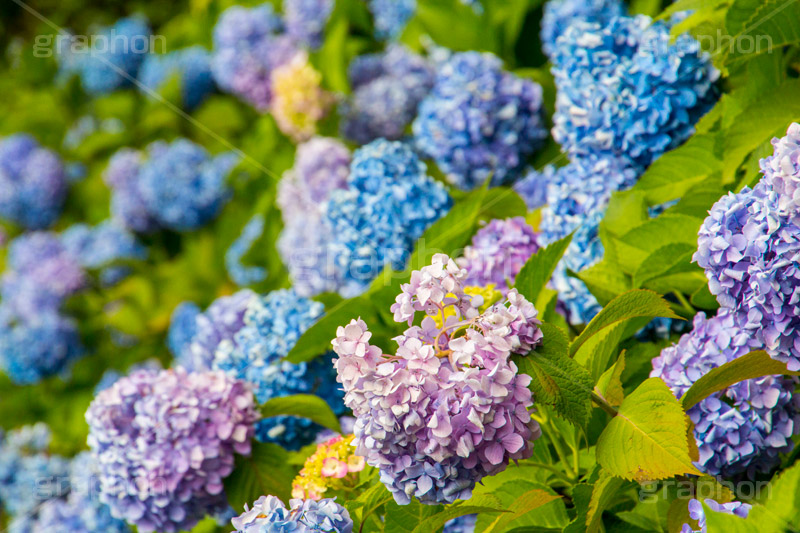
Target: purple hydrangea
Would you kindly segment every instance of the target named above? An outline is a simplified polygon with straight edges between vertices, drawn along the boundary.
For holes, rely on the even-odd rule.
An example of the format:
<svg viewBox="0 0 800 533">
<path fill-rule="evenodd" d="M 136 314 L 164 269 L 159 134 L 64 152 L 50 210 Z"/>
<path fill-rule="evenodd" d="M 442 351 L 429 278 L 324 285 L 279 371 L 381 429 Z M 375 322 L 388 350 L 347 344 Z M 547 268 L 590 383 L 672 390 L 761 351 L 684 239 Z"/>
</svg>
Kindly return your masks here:
<svg viewBox="0 0 800 533">
<path fill-rule="evenodd" d="M 254 216 L 245 224 L 240 235 L 231 245 L 225 253 L 225 265 L 230 279 L 236 284 L 241 287 L 264 281 L 268 275 L 265 267 L 254 265 L 245 265 L 243 261 L 244 257 L 264 232 L 265 222 L 263 215 L 258 214 Z"/>
<path fill-rule="evenodd" d="M 499 219 L 493 220 L 475 234 L 470 245 L 465 248 L 462 255 L 456 263 L 468 273 L 463 284 L 471 286 L 486 286 L 492 284 L 495 289 L 505 293 L 529 258 L 539 250 L 538 236 L 522 216 L 503 220 Z"/>
<path fill-rule="evenodd" d="M 558 46 L 557 41 L 560 36 L 565 33 L 566 29 L 577 20 L 599 23 L 602 27 L 607 24 L 615 17 L 623 15 L 625 11 L 623 3 L 619 0 L 550 0 L 545 4 L 541 22 L 541 39 L 543 51 L 548 57 L 552 57 L 556 52 Z"/>
<path fill-rule="evenodd" d="M 41 146 L 30 135 L 16 134 L 0 140 L 0 217 L 29 229 L 43 229 L 51 225 L 58 217 L 67 194 L 68 186 L 63 163 L 57 154 Z"/>
<path fill-rule="evenodd" d="M 261 496 L 250 509 L 245 503 L 245 510 L 240 516 L 233 518 L 232 523 L 237 533 L 286 533 L 290 532 L 301 533 L 325 532 L 332 533 L 352 533 L 354 524 L 347 510 L 332 499 L 313 500 L 291 499 L 289 509 L 275 496 Z"/>
<path fill-rule="evenodd" d="M 138 177 L 144 157 L 143 153 L 133 149 L 123 148 L 115 153 L 111 158 L 103 176 L 106 183 L 112 190 L 111 205 L 112 219 L 135 232 L 151 232 L 157 228 L 157 222 L 147 209 L 138 186 Z"/>
<path fill-rule="evenodd" d="M 159 90 L 170 81 L 177 78 L 181 93 L 182 104 L 187 110 L 192 110 L 202 103 L 215 89 L 215 84 L 211 71 L 211 55 L 207 50 L 199 46 L 194 46 L 163 54 L 149 54 L 143 63 L 139 74 L 140 90 L 146 92 Z"/>
<path fill-rule="evenodd" d="M 125 519 L 143 532 L 157 531 L 171 533 L 190 529 L 204 516 L 225 511 L 228 507 L 222 482 L 234 469 L 234 454 L 249 455 L 258 415 L 250 388 L 243 382 L 231 379 L 220 372 L 189 373 L 179 368 L 161 371 L 137 370 L 97 395 L 86 414 L 89 431 L 88 442 L 99 468 L 100 500 L 110 506 L 113 517 Z"/>
<path fill-rule="evenodd" d="M 272 98 L 271 75 L 274 69 L 292 59 L 297 51 L 294 41 L 289 35 L 283 33 L 284 24 L 269 2 L 256 7 L 250 8 L 239 6 L 232 6 L 222 13 L 214 29 L 212 71 L 214 78 L 221 89 L 234 94 L 261 111 L 269 110 Z"/>
<path fill-rule="evenodd" d="M 353 92 L 349 100 L 345 102 L 340 111 L 342 116 L 341 130 L 343 135 L 356 143 L 365 144 L 379 138 L 398 140 L 403 137 L 408 126 L 416 116 L 420 102 L 429 92 L 433 86 L 435 73 L 433 67 L 425 58 L 413 53 L 402 45 L 391 44 L 384 53 L 360 56 L 351 63 L 348 73 Z"/>
<path fill-rule="evenodd" d="M 781 214 L 789 218 L 796 224 L 800 224 L 800 124 L 794 123 L 789 126 L 787 133 L 784 137 L 773 139 L 774 154 L 760 161 L 761 170 L 764 175 L 764 179 L 768 186 L 776 193 L 778 201 L 778 208 Z"/>
<path fill-rule="evenodd" d="M 357 454 L 366 458 L 367 463 L 380 469 L 380 477 L 399 504 L 407 504 L 413 496 L 424 504 L 447 503 L 469 498 L 476 482 L 504 470 L 509 462 L 530 457 L 541 428 L 531 417 L 530 375 L 520 374 L 510 355 L 526 354 L 542 340 L 536 309 L 512 288 L 505 298 L 481 313 L 482 296 L 469 297 L 464 291 L 465 272 L 444 254 L 436 254 L 431 265 L 414 272 L 391 308 L 396 322 L 407 322 L 410 327 L 395 339 L 399 345 L 395 355 L 384 355 L 379 347 L 369 344 L 371 335 L 364 320 L 354 320 L 339 329 L 333 343 L 338 379 L 345 389 L 345 402 L 357 418 L 354 430 Z M 412 326 L 419 311 L 426 315 L 419 326 Z M 447 317 L 441 327 L 432 317 Z"/>
<path fill-rule="evenodd" d="M 591 154 L 625 158 L 640 166 L 646 166 L 663 153 L 681 144 L 694 132 L 694 123 L 714 105 L 718 95 L 715 85 L 719 73 L 713 66 L 709 55 L 701 50 L 699 43 L 686 33 L 681 35 L 672 43 L 669 26 L 645 16 L 616 17 L 606 24 L 578 20 L 569 26 L 558 41 L 552 58 L 557 94 L 553 133 L 555 139 L 572 158 Z"/>
<path fill-rule="evenodd" d="M 800 395 L 795 395 L 798 378 L 777 375 L 753 379 L 737 383 L 703 400 L 689 410 L 688 414 L 694 425 L 694 432 L 699 452 L 698 468 L 714 476 L 732 477 L 745 473 L 752 479 L 757 472 L 768 472 L 780 463 L 779 454 L 790 451 L 793 446 L 792 436 L 800 431 Z M 661 377 L 679 399 L 700 378 L 711 370 L 755 350 L 763 349 L 763 345 L 746 330 L 741 327 L 741 317 L 735 312 L 722 307 L 716 317 L 708 318 L 701 312 L 695 317 L 693 331 L 682 336 L 677 344 L 665 349 L 653 361 L 652 377 Z"/>
<path fill-rule="evenodd" d="M 433 90 L 420 104 L 418 116 L 412 125 L 416 144 L 421 152 L 435 161 L 450 182 L 462 189 L 473 189 L 491 177 L 493 185 L 507 183 L 518 178 L 527 158 L 538 148 L 547 136 L 542 111 L 542 89 L 536 82 L 520 78 L 503 70 L 500 59 L 488 53 L 466 52 L 453 55 L 439 67 Z"/>
<path fill-rule="evenodd" d="M 333 11 L 334 5 L 334 0 L 285 0 L 283 4 L 284 16 L 287 32 L 295 41 L 303 44 L 313 49 L 319 48 L 322 43 L 325 27 Z"/>
<path fill-rule="evenodd" d="M 697 522 L 698 530 L 689 524 L 683 524 L 680 533 L 708 533 L 708 528 L 706 522 L 706 515 L 702 503 L 696 499 L 691 499 L 688 504 L 689 515 L 691 519 Z M 736 501 L 720 504 L 711 499 L 704 499 L 705 504 L 715 512 L 719 513 L 730 514 L 743 518 L 747 518 L 752 505 Z"/>
<path fill-rule="evenodd" d="M 368 6 L 373 16 L 376 37 L 385 40 L 392 40 L 398 38 L 405 28 L 407 23 L 413 16 L 416 10 L 417 4 L 417 0 L 368 0 Z"/>
<path fill-rule="evenodd" d="M 284 227 L 276 245 L 286 265 L 293 285 L 298 294 L 305 297 L 336 290 L 332 259 L 326 252 L 326 244 L 330 237 L 330 229 L 323 220 L 324 206 L 334 190 L 346 188 L 351 156 L 346 146 L 336 139 L 316 137 L 298 146 L 294 166 L 285 173 L 278 186 L 277 204 L 281 209 Z"/>
</svg>

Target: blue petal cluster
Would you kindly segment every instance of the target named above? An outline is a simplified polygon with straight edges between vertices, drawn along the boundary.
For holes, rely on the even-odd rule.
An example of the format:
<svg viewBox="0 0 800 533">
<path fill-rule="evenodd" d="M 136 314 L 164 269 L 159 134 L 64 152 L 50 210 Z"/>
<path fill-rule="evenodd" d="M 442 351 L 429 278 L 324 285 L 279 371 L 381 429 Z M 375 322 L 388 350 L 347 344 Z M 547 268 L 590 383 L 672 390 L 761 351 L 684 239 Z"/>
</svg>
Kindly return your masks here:
<svg viewBox="0 0 800 533">
<path fill-rule="evenodd" d="M 355 151 L 346 190 L 334 190 L 325 210 L 324 218 L 332 233 L 328 248 L 339 277 L 339 292 L 347 297 L 362 293 L 387 264 L 398 271 L 403 269 L 416 241 L 426 229 L 450 209 L 452 201 L 444 186 L 430 178 L 426 173 L 426 167 L 409 147 L 403 143 L 377 140 Z"/>
<path fill-rule="evenodd" d="M 800 432 L 800 395 L 796 394 L 798 378 L 778 375 L 753 379 L 737 383 L 703 400 L 689 410 L 699 451 L 698 465 L 701 470 L 715 476 L 729 477 L 746 474 L 752 479 L 757 472 L 768 472 L 780 463 L 779 454 L 790 451 L 793 447 L 792 436 Z M 693 331 L 682 336 L 678 344 L 665 348 L 653 362 L 651 377 L 661 377 L 677 397 L 681 397 L 697 380 L 713 369 L 755 350 L 763 349 L 763 344 L 742 326 L 741 316 L 734 311 L 722 307 L 716 317 L 708 318 L 702 312 L 695 316 Z"/>
<path fill-rule="evenodd" d="M 283 4 L 284 16 L 287 32 L 294 40 L 307 46 L 312 49 L 321 47 L 325 27 L 334 8 L 334 0 L 285 0 Z"/>
<path fill-rule="evenodd" d="M 544 53 L 549 57 L 553 57 L 556 51 L 558 38 L 565 33 L 568 26 L 578 20 L 593 23 L 597 23 L 603 26 L 609 23 L 613 18 L 623 15 L 625 10 L 623 3 L 619 0 L 550 0 L 545 4 L 541 22 L 541 31 L 540 36 Z"/>
<path fill-rule="evenodd" d="M 51 225 L 58 217 L 67 194 L 68 185 L 63 163 L 57 154 L 39 145 L 34 138 L 24 134 L 16 134 L 0 140 L 0 217 L 29 229 L 42 229 Z"/>
<path fill-rule="evenodd" d="M 468 190 L 480 185 L 491 177 L 493 185 L 514 181 L 531 155 L 547 136 L 542 113 L 542 91 L 539 85 L 504 71 L 500 59 L 488 53 L 464 52 L 453 55 L 439 67 L 433 90 L 420 104 L 418 116 L 412 125 L 416 144 L 419 151 L 434 160 L 450 182 L 459 187 Z"/>
<path fill-rule="evenodd" d="M 212 368 L 225 371 L 230 376 L 252 384 L 258 402 L 263 403 L 273 398 L 295 394 L 316 394 L 324 399 L 338 416 L 344 413 L 343 393 L 335 384 L 336 373 L 330 361 L 330 354 L 322 355 L 311 362 L 295 364 L 283 361 L 300 337 L 323 313 L 323 304 L 300 297 L 292 290 L 277 290 L 264 297 L 256 297 L 249 300 L 243 326 L 230 340 L 223 340 L 217 348 Z M 257 426 L 257 436 L 259 440 L 278 443 L 287 448 L 294 450 L 312 442 L 322 428 L 307 419 L 285 416 L 263 419 Z"/>
<path fill-rule="evenodd" d="M 477 521 L 477 515 L 473 514 L 468 515 L 464 515 L 451 520 L 446 523 L 442 532 L 443 533 L 474 533 Z"/>
<path fill-rule="evenodd" d="M 234 153 L 224 153 L 212 158 L 204 148 L 185 139 L 179 139 L 169 143 L 158 141 L 149 145 L 146 155 L 125 149 L 117 153 L 111 160 L 105 174 L 105 180 L 112 189 L 112 213 L 114 218 L 132 230 L 143 232 L 161 227 L 177 231 L 189 231 L 200 227 L 215 218 L 229 197 L 229 191 L 226 181 L 228 174 L 238 161 Z"/>
<path fill-rule="evenodd" d="M 128 274 L 129 268 L 122 266 L 111 266 L 115 261 L 126 260 L 144 260 L 147 256 L 147 249 L 137 241 L 136 237 L 119 224 L 108 219 L 94 227 L 83 224 L 75 224 L 62 233 L 61 239 L 67 252 L 77 259 L 84 268 L 92 270 L 100 268 L 100 281 L 107 286 L 117 283 Z"/>
<path fill-rule="evenodd" d="M 351 63 L 348 73 L 353 92 L 349 100 L 345 102 L 340 111 L 343 119 L 341 126 L 342 135 L 359 144 L 365 144 L 379 138 L 398 140 L 404 136 L 407 127 L 417 115 L 417 110 L 421 101 L 430 92 L 434 82 L 434 71 L 432 65 L 423 57 L 413 53 L 401 44 L 391 44 L 384 53 L 360 56 Z"/>
<path fill-rule="evenodd" d="M 226 252 L 225 259 L 225 264 L 228 275 L 233 282 L 242 287 L 263 281 L 267 276 L 267 272 L 266 268 L 254 265 L 250 266 L 244 265 L 242 261 L 244 257 L 254 244 L 261 236 L 264 230 L 265 222 L 263 215 L 256 215 L 247 222 L 238 238 L 234 241 Z"/>
<path fill-rule="evenodd" d="M 554 118 L 553 137 L 571 157 L 593 154 L 625 158 L 641 166 L 646 166 L 663 153 L 679 145 L 693 133 L 696 121 L 711 108 L 718 96 L 715 84 L 719 74 L 697 41 L 687 34 L 680 35 L 672 43 L 669 26 L 645 16 L 615 18 L 606 24 L 595 22 L 577 21 L 568 27 L 559 40 L 553 55 L 553 73 L 557 88 L 556 111 Z"/>
<path fill-rule="evenodd" d="M 183 107 L 189 110 L 194 109 L 204 101 L 215 89 L 215 84 L 211 71 L 211 55 L 207 50 L 199 46 L 194 46 L 163 54 L 149 54 L 141 66 L 139 74 L 140 90 L 157 91 L 165 84 L 173 79 L 177 78 L 180 84 Z"/>
<path fill-rule="evenodd" d="M 245 503 L 245 511 L 239 516 L 233 519 L 232 523 L 237 533 L 312 533 L 316 532 L 339 533 L 352 533 L 354 524 L 347 510 L 340 505 L 336 503 L 334 499 L 311 500 L 291 499 L 288 510 L 276 496 L 261 496 L 250 509 Z"/>
<path fill-rule="evenodd" d="M 376 37 L 383 40 L 392 40 L 398 38 L 405 28 L 408 21 L 412 18 L 415 13 L 417 5 L 417 0 L 368 0 L 368 6 L 373 16 Z"/>
</svg>

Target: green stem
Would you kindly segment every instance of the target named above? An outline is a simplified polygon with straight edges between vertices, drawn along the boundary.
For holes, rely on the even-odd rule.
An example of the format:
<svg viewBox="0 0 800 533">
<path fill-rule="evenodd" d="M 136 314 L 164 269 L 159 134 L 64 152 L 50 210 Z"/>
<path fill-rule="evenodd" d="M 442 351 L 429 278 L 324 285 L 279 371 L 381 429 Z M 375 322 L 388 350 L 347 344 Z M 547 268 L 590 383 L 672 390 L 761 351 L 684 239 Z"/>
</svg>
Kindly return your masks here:
<svg viewBox="0 0 800 533">
<path fill-rule="evenodd" d="M 613 417 L 618 414 L 618 410 L 611 405 L 599 394 L 595 391 L 591 391 L 591 398 L 594 403 Z"/>
<path fill-rule="evenodd" d="M 543 434 L 545 434 L 553 446 L 562 464 L 569 465 L 568 459 L 568 455 L 560 438 L 554 436 L 546 424 L 540 424 Z M 570 471 L 569 479 L 574 481 L 578 479 L 579 473 L 578 471 Z"/>
<path fill-rule="evenodd" d="M 673 293 L 685 310 L 693 316 L 696 312 L 692 305 L 690 303 L 680 291 L 673 291 Z"/>
<path fill-rule="evenodd" d="M 546 464 L 542 463 L 532 462 L 526 462 L 528 461 L 519 463 L 519 467 L 520 466 L 545 469 L 556 475 L 559 479 L 568 483 L 572 485 L 572 482 L 563 471 L 551 465 Z"/>
</svg>

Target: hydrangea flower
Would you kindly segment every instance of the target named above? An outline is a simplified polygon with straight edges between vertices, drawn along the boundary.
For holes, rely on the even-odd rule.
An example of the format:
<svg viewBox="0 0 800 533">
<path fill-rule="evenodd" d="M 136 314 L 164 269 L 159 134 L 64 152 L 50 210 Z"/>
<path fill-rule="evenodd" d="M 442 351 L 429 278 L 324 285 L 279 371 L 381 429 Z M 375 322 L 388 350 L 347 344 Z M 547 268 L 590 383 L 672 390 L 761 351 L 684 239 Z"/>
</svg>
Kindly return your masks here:
<svg viewBox="0 0 800 533">
<path fill-rule="evenodd" d="M 329 257 L 333 258 L 339 278 L 339 292 L 347 297 L 362 293 L 387 263 L 397 270 L 403 269 L 416 241 L 427 228 L 447 212 L 452 205 L 452 201 L 445 188 L 427 175 L 425 166 L 411 149 L 403 143 L 377 140 L 361 148 L 354 154 L 346 189 L 333 191 L 325 210 L 324 219 L 331 229 L 332 236 L 328 244 Z"/>
<path fill-rule="evenodd" d="M 379 347 L 369 344 L 371 334 L 360 318 L 339 329 L 333 343 L 338 380 L 344 387 L 346 404 L 358 418 L 354 429 L 357 454 L 365 457 L 367 463 L 380 469 L 380 477 L 399 504 L 407 504 L 413 496 L 423 503 L 447 503 L 469 498 L 476 481 L 504 470 L 509 462 L 529 457 L 541 430 L 528 411 L 532 406 L 529 376 L 520 373 L 510 358 L 512 354 L 526 354 L 542 340 L 536 308 L 512 288 L 504 299 L 482 312 L 483 298 L 466 295 L 463 285 L 467 273 L 443 253 L 434 255 L 432 264 L 412 273 L 410 283 L 404 285 L 391 308 L 396 322 L 408 322 L 409 328 L 395 339 L 399 347 L 395 355 L 384 355 Z M 432 316 L 443 315 L 448 307 L 456 311 L 446 319 L 444 327 L 438 327 Z M 411 326 L 420 311 L 426 315 L 419 326 Z"/>
<path fill-rule="evenodd" d="M 12 515 L 24 516 L 30 514 L 48 498 L 65 488 L 62 482 L 69 479 L 69 464 L 67 460 L 57 455 L 52 455 L 48 453 L 52 435 L 48 427 L 43 422 L 9 431 L 4 437 L 0 432 L 0 508 Z"/>
<path fill-rule="evenodd" d="M 145 19 L 138 17 L 129 17 L 120 19 L 111 26 L 95 32 L 90 49 L 76 50 L 74 56 L 67 55 L 68 70 L 76 70 L 79 74 L 84 90 L 92 95 L 102 95 L 130 85 L 136 77 L 140 66 L 146 55 L 151 52 L 150 48 L 155 42 Z M 73 43 L 71 48 L 75 49 L 78 43 Z"/>
<path fill-rule="evenodd" d="M 274 69 L 292 59 L 297 51 L 294 41 L 290 36 L 283 33 L 284 27 L 282 21 L 269 2 L 252 8 L 233 6 L 223 12 L 214 28 L 213 43 L 212 72 L 219 87 L 223 90 L 234 94 L 250 104 L 260 111 L 268 111 L 272 100 L 272 90 L 271 75 Z"/>
<path fill-rule="evenodd" d="M 745 473 L 752 479 L 757 472 L 768 472 L 780 463 L 779 454 L 790 451 L 793 446 L 792 436 L 800 431 L 800 395 L 795 394 L 798 378 L 783 376 L 767 376 L 737 383 L 703 400 L 689 410 L 688 414 L 695 427 L 694 431 L 699 451 L 698 468 L 714 476 L 732 477 Z M 702 312 L 695 316 L 693 331 L 682 336 L 677 344 L 662 350 L 660 356 L 654 359 L 651 377 L 661 377 L 677 397 L 681 397 L 698 379 L 713 369 L 755 350 L 763 349 L 763 345 L 740 325 L 740 315 L 723 307 L 715 317 L 707 318 Z"/>
<path fill-rule="evenodd" d="M 225 257 L 225 263 L 226 269 L 231 280 L 239 286 L 245 286 L 260 282 L 266 279 L 267 275 L 267 270 L 263 267 L 254 265 L 250 266 L 244 265 L 242 261 L 244 257 L 254 244 L 261 236 L 264 231 L 265 221 L 263 215 L 256 215 L 245 224 L 239 237 L 234 241 L 226 252 Z"/>
<path fill-rule="evenodd" d="M 365 144 L 379 138 L 398 140 L 402 138 L 408 126 L 416 116 L 420 102 L 429 92 L 433 86 L 435 73 L 432 65 L 423 57 L 413 53 L 404 46 L 397 44 L 390 44 L 385 52 L 357 57 L 348 68 L 348 76 L 354 93 L 342 106 L 340 110 L 342 117 L 341 129 L 343 136 L 359 144 Z"/>
<path fill-rule="evenodd" d="M 168 336 L 168 345 L 176 360 L 177 365 L 194 372 L 210 370 L 214 359 L 214 354 L 220 342 L 226 339 L 230 340 L 243 326 L 245 313 L 250 300 L 257 296 L 252 291 L 245 289 L 230 296 L 224 296 L 215 300 L 205 312 L 200 312 L 196 305 L 186 302 L 178 306 L 173 313 Z"/>
<path fill-rule="evenodd" d="M 110 159 L 103 176 L 105 182 L 112 189 L 111 206 L 112 219 L 126 227 L 134 231 L 146 233 L 155 230 L 158 225 L 152 214 L 148 211 L 138 185 L 138 178 L 144 157 L 143 153 L 133 149 L 124 148 L 117 151 Z"/>
<path fill-rule="evenodd" d="M 213 368 L 224 371 L 230 376 L 252 384 L 258 403 L 264 403 L 273 398 L 295 394 L 316 394 L 325 400 L 337 415 L 343 414 L 342 392 L 335 386 L 335 372 L 325 356 L 321 356 L 311 362 L 295 364 L 283 360 L 294 346 L 302 334 L 322 316 L 324 310 L 322 304 L 298 296 L 293 290 L 276 290 L 266 296 L 249 299 L 241 328 L 230 338 L 221 340 L 214 355 Z M 288 416 L 266 418 L 257 424 L 257 438 L 262 441 L 276 442 L 289 449 L 297 449 L 312 441 L 321 428 L 307 419 Z"/>
<path fill-rule="evenodd" d="M 442 532 L 443 533 L 474 533 L 477 521 L 477 515 L 473 514 L 468 515 L 464 515 L 451 520 L 446 523 Z"/>
<path fill-rule="evenodd" d="M 322 43 L 324 31 L 334 7 L 334 0 L 285 0 L 283 4 L 284 16 L 287 32 L 294 40 L 307 46 L 312 49 L 319 48 Z"/>
<path fill-rule="evenodd" d="M 77 259 L 82 266 L 87 269 L 101 269 L 100 277 L 103 284 L 107 286 L 118 282 L 128 274 L 128 268 L 121 266 L 109 266 L 110 263 L 121 260 L 144 260 L 147 256 L 147 249 L 137 241 L 136 237 L 119 224 L 108 219 L 94 227 L 83 224 L 75 224 L 62 233 L 61 240 L 67 252 Z"/>
<path fill-rule="evenodd" d="M 228 508 L 222 481 L 233 471 L 234 454 L 249 455 L 258 416 L 250 389 L 244 382 L 231 379 L 220 372 L 189 373 L 179 368 L 161 371 L 137 370 L 97 395 L 85 415 L 89 428 L 88 443 L 100 470 L 100 500 L 110 506 L 112 516 L 125 519 L 143 532 L 159 531 L 169 533 L 190 529 L 206 515 L 224 511 Z"/>
<path fill-rule="evenodd" d="M 690 518 L 697 522 L 698 530 L 689 524 L 683 524 L 680 533 L 708 533 L 708 528 L 706 522 L 706 515 L 702 503 L 696 499 L 691 499 L 688 504 L 689 514 Z M 752 505 L 736 501 L 720 504 L 710 498 L 703 501 L 715 512 L 734 515 L 743 518 L 747 518 Z"/>
<path fill-rule="evenodd" d="M 383 40 L 392 40 L 398 38 L 405 28 L 406 25 L 415 13 L 417 5 L 416 0 L 368 0 L 368 6 L 373 16 L 376 37 Z"/>
<path fill-rule="evenodd" d="M 551 0 L 545 3 L 541 23 L 541 31 L 540 36 L 544 53 L 549 57 L 553 57 L 556 52 L 558 39 L 566 30 L 568 26 L 578 20 L 597 23 L 603 27 L 616 17 L 624 15 L 625 9 L 623 3 L 618 0 Z"/>
<path fill-rule="evenodd" d="M 51 225 L 58 217 L 67 194 L 68 186 L 63 163 L 57 154 L 39 145 L 33 137 L 23 134 L 15 134 L 0 140 L 0 217 L 29 229 L 43 229 Z"/>
<path fill-rule="evenodd" d="M 503 220 L 499 219 L 493 220 L 474 235 L 471 244 L 464 249 L 462 257 L 456 263 L 468 273 L 464 284 L 479 286 L 493 285 L 499 291 L 506 292 L 527 260 L 539 250 L 538 236 L 522 216 Z"/>
<path fill-rule="evenodd" d="M 142 64 L 139 74 L 139 82 L 147 89 L 151 91 L 158 91 L 167 83 L 177 77 L 180 87 L 183 107 L 189 110 L 194 109 L 204 101 L 215 89 L 215 84 L 211 71 L 211 54 L 205 49 L 199 46 L 193 46 L 164 54 L 149 54 Z"/>
<path fill-rule="evenodd" d="M 306 52 L 298 52 L 288 61 L 272 70 L 271 79 L 273 96 L 271 110 L 280 130 L 296 142 L 307 140 L 315 134 L 317 129 L 317 124 L 327 113 L 331 99 L 330 95 L 321 88 L 322 76 L 310 63 Z"/>
<path fill-rule="evenodd" d="M 355 448 L 352 443 L 353 435 L 337 435 L 318 445 L 316 451 L 306 460 L 302 469 L 293 482 L 292 498 L 320 500 L 328 489 L 339 490 L 348 487 L 352 488 L 359 482 L 357 473 L 362 471 L 365 466 L 364 458 L 354 454 Z"/>
<path fill-rule="evenodd" d="M 625 158 L 640 166 L 646 166 L 663 153 L 679 145 L 693 133 L 695 122 L 712 107 L 719 95 L 714 85 L 720 73 L 713 67 L 710 57 L 690 35 L 682 34 L 672 43 L 669 26 L 644 16 L 614 18 L 606 24 L 577 20 L 566 29 L 559 40 L 552 58 L 557 93 L 553 137 L 572 158 L 591 154 Z"/>
<path fill-rule="evenodd" d="M 779 213 L 791 219 L 795 224 L 800 224 L 800 124 L 792 123 L 789 127 L 785 136 L 781 138 L 774 138 L 772 142 L 774 153 L 761 161 L 760 165 L 766 184 L 776 193 Z"/>
<path fill-rule="evenodd" d="M 529 211 L 536 210 L 546 205 L 547 201 L 547 189 L 548 183 L 555 170 L 554 166 L 548 165 L 541 172 L 531 168 L 527 170 L 522 178 L 513 184 L 513 190 L 523 199 Z"/>
<path fill-rule="evenodd" d="M 336 290 L 335 277 L 332 258 L 325 251 L 330 235 L 330 229 L 323 219 L 324 208 L 333 190 L 346 188 L 351 158 L 348 148 L 338 140 L 316 137 L 298 146 L 294 166 L 285 173 L 278 185 L 277 203 L 281 210 L 284 226 L 277 242 L 277 247 L 286 266 L 293 286 L 299 295 L 305 297 Z"/>
<path fill-rule="evenodd" d="M 433 90 L 420 104 L 419 113 L 413 124 L 416 145 L 421 152 L 435 161 L 450 182 L 462 189 L 471 190 L 491 177 L 493 185 L 507 183 L 517 178 L 528 158 L 547 136 L 542 113 L 542 91 L 539 85 L 504 71 L 500 59 L 489 53 L 465 52 L 454 54 L 439 67 Z"/>
<path fill-rule="evenodd" d="M 232 523 L 237 533 L 282 533 L 286 532 L 309 533 L 324 531 L 330 533 L 353 533 L 353 522 L 347 510 L 332 499 L 324 499 L 319 501 L 311 500 L 291 499 L 289 509 L 275 496 L 261 496 L 249 510 L 245 503 L 245 511 L 239 516 L 233 519 Z"/>
</svg>

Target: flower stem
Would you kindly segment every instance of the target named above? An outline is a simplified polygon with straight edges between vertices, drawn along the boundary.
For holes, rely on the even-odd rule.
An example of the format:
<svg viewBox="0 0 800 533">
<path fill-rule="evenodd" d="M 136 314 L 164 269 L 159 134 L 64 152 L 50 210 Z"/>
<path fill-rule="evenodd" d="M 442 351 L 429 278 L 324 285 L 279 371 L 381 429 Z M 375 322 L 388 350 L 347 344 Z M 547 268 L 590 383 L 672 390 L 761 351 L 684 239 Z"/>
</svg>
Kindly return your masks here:
<svg viewBox="0 0 800 533">
<path fill-rule="evenodd" d="M 591 392 L 591 398 L 594 403 L 613 417 L 618 414 L 618 410 L 610 404 L 595 390 Z"/>
</svg>

